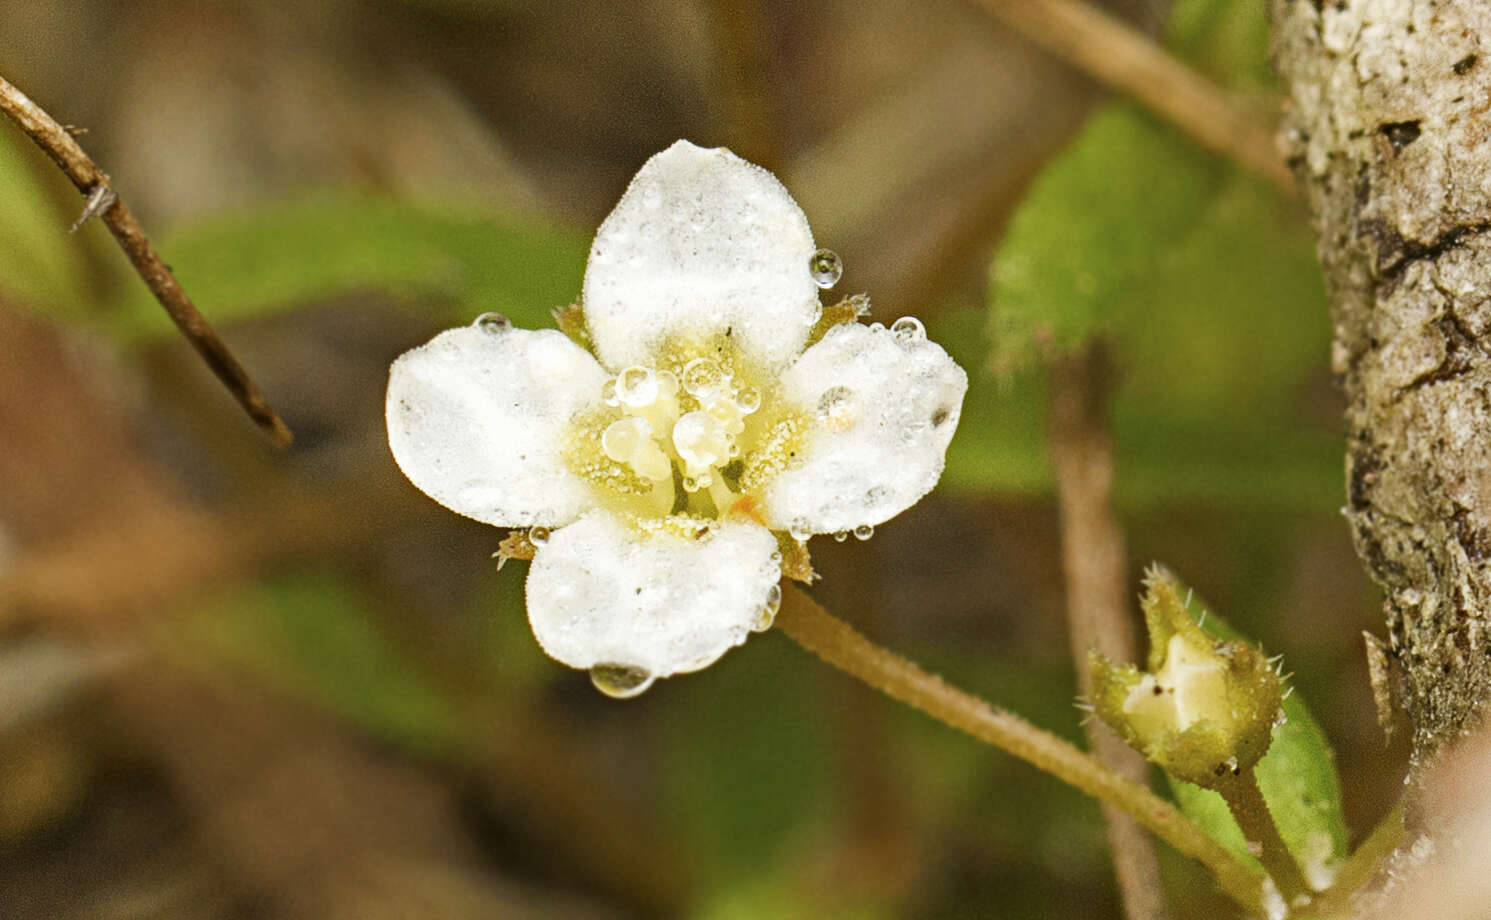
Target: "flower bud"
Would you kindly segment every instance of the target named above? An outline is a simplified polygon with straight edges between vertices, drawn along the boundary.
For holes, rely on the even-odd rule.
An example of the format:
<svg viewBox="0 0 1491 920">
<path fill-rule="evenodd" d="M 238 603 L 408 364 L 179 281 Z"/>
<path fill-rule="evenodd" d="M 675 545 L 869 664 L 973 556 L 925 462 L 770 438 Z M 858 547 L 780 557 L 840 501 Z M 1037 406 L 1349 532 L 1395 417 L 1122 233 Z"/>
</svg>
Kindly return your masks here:
<svg viewBox="0 0 1491 920">
<path fill-rule="evenodd" d="M 1146 593 L 1142 600 L 1150 642 L 1147 671 L 1131 665 L 1115 666 L 1096 651 L 1090 657 L 1094 711 L 1136 749 L 1175 777 L 1213 789 L 1254 766 L 1269 748 L 1272 729 L 1281 712 L 1283 681 L 1258 649 L 1242 641 L 1221 641 L 1206 634 L 1190 616 L 1171 575 L 1155 568 L 1146 579 Z"/>
</svg>

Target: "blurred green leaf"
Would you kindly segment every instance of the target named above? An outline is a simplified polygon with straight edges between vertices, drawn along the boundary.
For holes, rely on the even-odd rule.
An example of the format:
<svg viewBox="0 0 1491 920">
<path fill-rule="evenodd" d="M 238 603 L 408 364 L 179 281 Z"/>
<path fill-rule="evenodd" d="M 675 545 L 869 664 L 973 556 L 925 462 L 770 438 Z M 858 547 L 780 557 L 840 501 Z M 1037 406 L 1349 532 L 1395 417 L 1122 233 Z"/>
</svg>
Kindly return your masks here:
<svg viewBox="0 0 1491 920">
<path fill-rule="evenodd" d="M 1267 5 L 1253 0 L 1179 0 L 1171 8 L 1165 32 L 1165 43 L 1168 48 L 1214 79 L 1237 90 L 1244 90 L 1273 86 L 1278 83 L 1269 58 L 1269 27 Z"/>
<path fill-rule="evenodd" d="M 1292 693 L 1282 703 L 1286 721 L 1274 729 L 1271 747 L 1255 769 L 1255 775 L 1284 841 L 1311 881 L 1325 883 L 1335 865 L 1347 855 L 1347 835 L 1342 809 L 1340 784 L 1330 744 L 1298 693 Z M 1247 852 L 1245 840 L 1221 795 L 1171 778 L 1171 788 L 1181 809 L 1242 860 L 1257 862 Z M 1250 641 L 1206 608 L 1192 593 L 1187 595 L 1187 610 L 1210 636 L 1229 641 Z"/>
<path fill-rule="evenodd" d="M 207 604 L 193 623 L 201 639 L 218 657 L 255 673 L 287 693 L 307 699 L 359 725 L 374 736 L 422 750 L 445 750 L 456 744 L 460 734 L 454 718 L 390 641 L 380 634 L 362 597 L 353 589 L 330 576 L 307 574 L 246 586 Z"/>
<path fill-rule="evenodd" d="M 976 375 L 984 367 L 995 379 L 975 379 L 948 465 L 947 486 L 960 490 L 1045 492 L 1052 488 L 1045 453 L 1044 359 L 1079 349 L 1098 334 L 1113 344 L 1118 372 L 1114 406 L 1118 500 L 1128 506 L 1189 499 L 1326 511 L 1340 502 L 1339 433 L 1300 411 L 1326 379 L 1329 326 L 1323 288 L 1304 214 L 1272 188 L 1196 147 L 1185 137 L 1131 104 L 1115 104 L 1094 115 L 1070 147 L 1043 171 L 1012 218 L 993 261 L 989 324 L 994 349 L 985 361 L 959 339 L 960 361 Z M 1258 86 L 1267 77 L 1266 17 L 1256 3 L 1184 0 L 1174 8 L 1168 34 L 1172 47 L 1238 86 Z"/>
<path fill-rule="evenodd" d="M 551 325 L 550 310 L 570 303 L 579 293 L 588 242 L 576 233 L 479 212 L 406 203 L 355 193 L 318 193 L 257 211 L 228 214 L 165 234 L 157 245 L 199 307 L 215 323 L 265 315 L 315 300 L 364 291 L 381 291 L 449 302 L 448 321 L 469 321 L 482 311 L 502 312 L 522 326 Z M 144 290 L 131 289 L 124 314 L 127 334 L 162 334 L 170 332 L 169 324 Z"/>
<path fill-rule="evenodd" d="M 52 310 L 71 313 L 84 300 L 82 236 L 69 235 L 67 223 L 60 220 L 55 203 L 48 196 L 42 182 L 27 163 L 27 140 L 7 122 L 0 122 L 0 253 L 4 254 L 0 266 L 0 293 Z"/>
<path fill-rule="evenodd" d="M 786 865 L 794 843 L 834 806 L 831 765 L 823 726 L 832 720 L 821 704 L 820 673 L 789 654 L 768 654 L 757 646 L 748 654 L 731 654 L 676 687 L 671 680 L 649 690 L 647 704 L 662 707 L 664 748 L 661 782 L 684 842 L 708 888 L 730 886 L 771 873 L 773 866 Z M 770 636 L 757 639 L 755 643 L 770 644 Z"/>
<path fill-rule="evenodd" d="M 1195 148 L 1184 137 L 1130 105 L 1114 105 L 1092 117 L 1072 145 L 1042 171 L 1008 225 L 993 264 L 993 367 L 1003 374 L 1022 369 L 1041 356 L 1070 351 L 1120 322 L 1119 316 L 1165 307 L 1147 291 L 1174 251 L 1206 218 L 1209 204 L 1225 174 L 1223 166 Z"/>
</svg>

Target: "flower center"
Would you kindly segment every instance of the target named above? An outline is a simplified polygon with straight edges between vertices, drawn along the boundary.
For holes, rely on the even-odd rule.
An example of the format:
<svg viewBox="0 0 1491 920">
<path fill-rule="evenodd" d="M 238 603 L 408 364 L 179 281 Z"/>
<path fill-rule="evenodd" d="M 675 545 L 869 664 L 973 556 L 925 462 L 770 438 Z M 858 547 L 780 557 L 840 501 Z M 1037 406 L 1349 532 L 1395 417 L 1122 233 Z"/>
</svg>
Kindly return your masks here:
<svg viewBox="0 0 1491 920">
<path fill-rule="evenodd" d="M 746 431 L 746 418 L 761 408 L 762 396 L 758 389 L 744 384 L 712 357 L 694 357 L 677 371 L 634 365 L 623 370 L 603 387 L 603 402 L 622 411 L 621 418 L 611 421 L 601 433 L 601 449 L 609 459 L 627 467 L 640 478 L 652 484 L 658 498 L 654 512 L 665 515 L 673 509 L 677 495 L 667 484 L 675 481 L 683 490 L 685 508 L 695 507 L 694 493 L 708 494 L 718 517 L 738 499 L 739 472 L 727 477 L 726 469 L 742 454 L 741 436 Z"/>
</svg>

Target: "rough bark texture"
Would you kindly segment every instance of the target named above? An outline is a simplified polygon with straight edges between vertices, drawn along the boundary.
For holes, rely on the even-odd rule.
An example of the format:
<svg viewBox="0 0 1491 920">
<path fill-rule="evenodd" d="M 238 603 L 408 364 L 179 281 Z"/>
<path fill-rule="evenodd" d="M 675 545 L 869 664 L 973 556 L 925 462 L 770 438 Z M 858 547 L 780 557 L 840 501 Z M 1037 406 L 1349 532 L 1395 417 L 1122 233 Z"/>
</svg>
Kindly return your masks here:
<svg viewBox="0 0 1491 920">
<path fill-rule="evenodd" d="M 1347 513 L 1359 553 L 1384 592 L 1391 650 L 1406 670 L 1400 701 L 1415 726 L 1414 751 L 1419 763 L 1472 726 L 1491 687 L 1487 618 L 1491 613 L 1491 189 L 1491 3 L 1486 0 L 1272 0 L 1276 61 L 1290 86 L 1284 135 L 1291 164 L 1307 192 L 1321 235 L 1320 249 L 1335 325 L 1333 364 L 1348 396 Z"/>
</svg>

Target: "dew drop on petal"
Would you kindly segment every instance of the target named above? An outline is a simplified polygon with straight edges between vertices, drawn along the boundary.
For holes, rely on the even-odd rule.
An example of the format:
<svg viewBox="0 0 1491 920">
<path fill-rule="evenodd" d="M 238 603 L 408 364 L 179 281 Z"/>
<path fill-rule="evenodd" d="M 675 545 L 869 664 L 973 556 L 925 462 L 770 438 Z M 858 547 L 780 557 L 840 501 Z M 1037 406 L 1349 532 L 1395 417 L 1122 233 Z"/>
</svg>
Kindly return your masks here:
<svg viewBox="0 0 1491 920">
<path fill-rule="evenodd" d="M 773 564 L 780 564 L 783 558 L 781 551 L 774 550 L 770 557 Z"/>
<path fill-rule="evenodd" d="M 659 392 L 659 381 L 650 369 L 639 365 L 634 365 L 623 370 L 616 378 L 615 391 L 618 399 L 629 406 L 640 407 L 649 405 L 655 401 Z"/>
<path fill-rule="evenodd" d="M 753 632 L 763 632 L 767 630 L 773 625 L 775 617 L 781 606 L 782 592 L 779 584 L 772 584 L 769 589 L 764 603 L 751 627 Z"/>
<path fill-rule="evenodd" d="M 841 543 L 846 541 L 849 536 L 849 531 L 841 530 L 832 534 L 834 540 Z"/>
<path fill-rule="evenodd" d="M 879 332 L 884 330 L 885 328 L 884 324 L 877 322 L 870 324 L 869 329 L 873 332 Z"/>
<path fill-rule="evenodd" d="M 530 528 L 528 535 L 529 541 L 535 546 L 542 546 L 548 544 L 550 537 L 550 529 L 542 526 Z"/>
<path fill-rule="evenodd" d="M 862 524 L 855 527 L 853 531 L 855 538 L 861 541 L 869 540 L 874 534 L 874 526 L 866 524 Z"/>
<path fill-rule="evenodd" d="M 839 256 L 830 249 L 819 249 L 811 257 L 809 263 L 810 272 L 813 280 L 817 286 L 823 289 L 831 288 L 841 279 L 843 272 L 843 263 Z"/>
<path fill-rule="evenodd" d="M 850 296 L 849 301 L 850 305 L 855 309 L 856 317 L 864 317 L 869 315 L 871 311 L 871 301 L 870 296 L 866 293 L 860 293 Z"/>
<path fill-rule="evenodd" d="M 762 397 L 760 391 L 752 387 L 746 387 L 738 392 L 735 397 L 735 406 L 742 415 L 748 415 L 758 410 L 762 402 Z"/>
<path fill-rule="evenodd" d="M 925 328 L 921 321 L 914 317 L 908 316 L 899 319 L 890 327 L 891 331 L 897 342 L 904 345 L 922 341 L 926 338 Z"/>
<path fill-rule="evenodd" d="M 512 322 L 504 315 L 493 311 L 479 315 L 473 325 L 485 332 L 492 334 L 502 333 L 512 329 Z"/>
<path fill-rule="evenodd" d="M 655 677 L 644 668 L 630 665 L 611 663 L 596 664 L 588 670 L 592 684 L 602 693 L 612 698 L 623 699 L 635 697 L 646 691 L 654 683 Z"/>
<path fill-rule="evenodd" d="M 687 363 L 683 369 L 682 386 L 688 393 L 697 397 L 704 397 L 710 395 L 723 383 L 724 375 L 719 365 L 709 358 L 695 358 Z"/>
<path fill-rule="evenodd" d="M 691 476 L 685 476 L 682 481 L 683 489 L 688 492 L 695 492 L 699 490 L 700 486 L 699 480 Z"/>
<path fill-rule="evenodd" d="M 796 542 L 803 543 L 809 539 L 812 533 L 805 521 L 796 518 L 789 526 L 789 534 Z"/>
<path fill-rule="evenodd" d="M 844 431 L 853 426 L 857 419 L 855 395 L 853 389 L 839 385 L 824 390 L 816 404 L 816 412 L 819 422 L 834 431 Z"/>
</svg>

